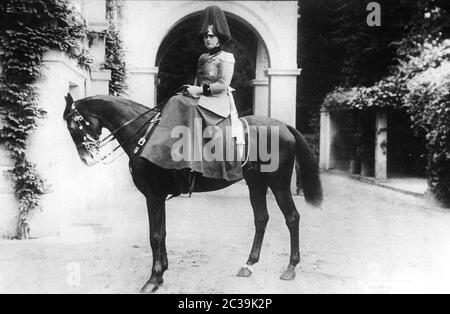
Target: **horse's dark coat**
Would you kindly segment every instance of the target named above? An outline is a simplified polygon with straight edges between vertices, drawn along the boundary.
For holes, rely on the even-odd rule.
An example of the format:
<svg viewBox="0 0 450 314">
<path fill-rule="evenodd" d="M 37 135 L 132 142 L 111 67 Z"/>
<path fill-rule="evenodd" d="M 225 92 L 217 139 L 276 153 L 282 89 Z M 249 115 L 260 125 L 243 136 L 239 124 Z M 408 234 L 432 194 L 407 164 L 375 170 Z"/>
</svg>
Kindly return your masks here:
<svg viewBox="0 0 450 314">
<path fill-rule="evenodd" d="M 267 188 L 271 189 L 284 216 L 290 233 L 291 241 L 291 252 L 289 266 L 280 278 L 288 280 L 295 278 L 295 267 L 300 262 L 299 243 L 299 215 L 296 209 L 290 190 L 290 183 L 296 155 L 300 168 L 300 175 L 306 201 L 319 207 L 323 197 L 316 158 L 303 137 L 297 130 L 278 121 L 267 117 L 249 116 L 245 118 L 250 126 L 279 126 L 279 168 L 273 172 L 260 172 L 261 161 L 251 161 L 243 168 L 244 176 L 248 186 L 255 219 L 255 235 L 252 248 L 247 263 L 250 266 L 258 262 L 265 230 L 269 218 L 267 209 L 266 196 Z M 154 292 L 163 282 L 163 274 L 168 268 L 166 245 L 165 202 L 168 195 L 179 193 L 181 176 L 174 171 L 159 167 L 142 158 L 136 157 L 133 152 L 138 140 L 142 135 L 138 133 L 133 136 L 135 130 L 151 117 L 155 113 L 148 113 L 134 123 L 117 132 L 116 137 L 119 143 L 124 143 L 123 148 L 130 158 L 129 165 L 132 177 L 136 186 L 145 196 L 147 200 L 148 215 L 150 227 L 150 242 L 153 254 L 153 263 L 151 277 L 143 288 L 142 292 Z M 102 126 L 113 131 L 137 116 L 144 113 L 148 108 L 132 101 L 110 96 L 96 96 L 78 100 L 74 105 L 89 123 L 91 127 L 89 131 L 95 138 L 99 137 Z M 198 177 L 194 192 L 212 191 L 224 188 L 237 182 Z M 71 120 L 67 119 L 68 128 L 76 144 L 80 144 Z M 66 100 L 65 116 L 69 115 L 73 101 L 69 94 Z M 249 276 L 252 272 L 244 267 L 239 271 L 238 276 Z M 89 154 L 80 147 L 78 149 L 81 158 L 85 161 Z M 251 145 L 258 145 L 255 140 Z"/>
</svg>

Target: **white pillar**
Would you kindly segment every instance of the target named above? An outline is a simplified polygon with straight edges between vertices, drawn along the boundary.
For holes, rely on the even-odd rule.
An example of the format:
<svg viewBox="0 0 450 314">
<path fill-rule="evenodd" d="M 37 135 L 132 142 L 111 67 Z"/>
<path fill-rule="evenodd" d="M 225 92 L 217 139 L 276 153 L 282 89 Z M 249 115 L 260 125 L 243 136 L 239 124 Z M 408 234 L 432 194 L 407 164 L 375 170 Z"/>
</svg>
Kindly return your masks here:
<svg viewBox="0 0 450 314">
<path fill-rule="evenodd" d="M 301 71 L 300 69 L 275 69 L 271 68 L 266 71 L 269 76 L 270 87 L 269 92 L 269 115 L 270 117 L 281 121 L 291 126 L 295 127 L 296 123 L 296 103 L 297 77 Z M 294 169 L 291 181 L 291 191 L 295 193 L 296 189 L 296 171 Z"/>
<path fill-rule="evenodd" d="M 261 116 L 269 116 L 269 83 L 268 79 L 255 79 L 250 82 L 254 89 L 254 94 L 253 101 L 254 99 L 253 110 L 253 114 Z"/>
<path fill-rule="evenodd" d="M 39 171 L 47 181 L 49 189 L 42 199 L 43 211 L 36 211 L 30 220 L 31 234 L 36 237 L 53 236 L 70 231 L 72 223 L 81 223 L 87 217 L 91 217 L 90 211 L 95 211 L 104 216 L 103 211 L 114 209 L 120 200 L 120 194 L 117 190 L 129 182 L 127 161 L 123 159 L 108 166 L 99 165 L 95 167 L 88 168 L 81 162 L 72 139 L 67 129 L 66 123 L 62 117 L 65 106 L 64 96 L 70 91 L 75 100 L 85 96 L 84 86 L 89 87 L 91 92 L 101 87 L 107 89 L 108 77 L 103 71 L 103 76 L 97 72 L 91 73 L 92 79 L 90 87 L 89 74 L 76 66 L 76 62 L 67 58 L 64 53 L 57 51 L 51 51 L 44 56 L 42 70 L 43 76 L 36 84 L 40 103 L 47 114 L 45 118 L 40 121 L 40 127 L 30 135 L 28 154 L 30 161 L 36 164 Z"/>
<path fill-rule="evenodd" d="M 267 70 L 269 67 L 269 60 L 268 56 L 267 51 L 261 39 L 258 40 L 256 59 L 255 79 L 251 81 L 251 85 L 252 85 L 254 89 L 253 106 L 253 113 L 256 115 L 265 116 L 269 116 L 269 80 L 267 74 Z"/>
<path fill-rule="evenodd" d="M 331 124 L 330 113 L 327 111 L 322 111 L 320 115 L 320 154 L 319 163 L 320 169 L 325 170 L 330 170 L 331 145 Z"/>
<path fill-rule="evenodd" d="M 129 70 L 128 83 L 129 89 L 127 93 L 127 96 L 135 101 L 147 106 L 152 107 L 156 105 L 156 81 L 159 68 L 157 67 L 151 67 L 147 68 L 137 68 Z"/>
<path fill-rule="evenodd" d="M 337 128 L 331 112 L 323 110 L 320 115 L 320 147 L 319 166 L 321 170 L 327 170 L 332 169 L 336 166 L 335 161 L 333 154 L 332 147 Z"/>
<path fill-rule="evenodd" d="M 48 190 L 42 197 L 42 211 L 35 211 L 30 219 L 31 235 L 35 237 L 54 236 L 59 234 L 65 229 L 67 220 L 71 213 L 78 212 L 86 204 L 77 193 L 85 184 L 85 180 L 91 179 L 85 173 L 67 128 L 66 123 L 62 117 L 65 106 L 64 96 L 70 91 L 75 99 L 85 96 L 84 87 L 89 74 L 78 68 L 75 61 L 68 59 L 64 53 L 59 51 L 50 51 L 44 55 L 42 70 L 43 75 L 36 84 L 40 104 L 47 113 L 45 118 L 41 120 L 39 128 L 31 134 L 29 139 L 28 156 L 29 160 L 37 165 L 37 169 L 46 180 Z"/>
<path fill-rule="evenodd" d="M 109 70 L 102 70 L 98 71 L 92 71 L 91 74 L 91 79 L 89 91 L 87 92 L 87 96 L 100 95 L 108 95 L 109 93 L 109 83 L 111 79 L 111 71 Z"/>
<path fill-rule="evenodd" d="M 388 130 L 387 119 L 387 115 L 386 111 L 380 111 L 382 112 L 377 112 L 376 117 L 376 124 L 375 163 L 375 178 L 379 180 L 387 180 L 387 140 L 388 142 L 387 135 Z"/>
<path fill-rule="evenodd" d="M 295 127 L 296 119 L 296 94 L 297 76 L 301 73 L 301 69 L 276 69 L 270 68 L 267 72 L 270 78 L 269 103 L 270 104 L 269 115 L 273 118 Z"/>
</svg>

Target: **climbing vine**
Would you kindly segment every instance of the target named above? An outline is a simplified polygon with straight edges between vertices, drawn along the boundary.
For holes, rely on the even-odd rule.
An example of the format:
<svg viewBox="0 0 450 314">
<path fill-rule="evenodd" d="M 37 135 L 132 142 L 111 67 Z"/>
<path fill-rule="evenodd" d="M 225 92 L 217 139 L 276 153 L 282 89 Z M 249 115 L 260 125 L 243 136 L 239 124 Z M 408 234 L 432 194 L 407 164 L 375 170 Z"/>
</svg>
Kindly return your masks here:
<svg viewBox="0 0 450 314">
<path fill-rule="evenodd" d="M 121 39 L 117 23 L 117 12 L 118 8 L 117 4 L 117 0 L 106 0 L 106 13 L 109 26 L 106 32 L 105 51 L 105 63 L 104 68 L 110 70 L 111 70 L 111 80 L 109 84 L 109 91 L 110 95 L 120 96 L 124 94 L 127 88 L 126 81 L 126 65 L 124 59 L 123 41 Z"/>
<path fill-rule="evenodd" d="M 40 69 L 44 53 L 51 49 L 58 49 L 66 52 L 69 57 L 78 61 L 79 66 L 86 67 L 90 62 L 87 52 L 83 47 L 83 42 L 86 37 L 86 28 L 84 20 L 72 7 L 70 0 L 2 0 L 0 4 L 0 65 L 1 70 L 0 87 L 0 142 L 7 150 L 14 163 L 14 167 L 9 173 L 14 185 L 15 195 L 19 202 L 18 211 L 17 233 L 16 238 L 27 239 L 29 230 L 28 219 L 31 211 L 40 207 L 40 197 L 45 191 L 45 180 L 38 172 L 35 165 L 30 161 L 27 152 L 27 140 L 32 131 L 38 127 L 38 121 L 46 114 L 39 106 L 39 98 L 34 86 L 35 81 L 40 77 Z"/>
</svg>

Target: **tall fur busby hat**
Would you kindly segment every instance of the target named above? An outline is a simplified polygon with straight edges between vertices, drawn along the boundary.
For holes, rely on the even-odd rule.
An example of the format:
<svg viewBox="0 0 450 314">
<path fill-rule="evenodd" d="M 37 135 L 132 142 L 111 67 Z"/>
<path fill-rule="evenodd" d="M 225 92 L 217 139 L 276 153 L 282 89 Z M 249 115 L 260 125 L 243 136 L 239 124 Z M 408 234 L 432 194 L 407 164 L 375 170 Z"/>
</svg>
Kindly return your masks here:
<svg viewBox="0 0 450 314">
<path fill-rule="evenodd" d="M 210 29 L 210 25 L 212 25 L 212 30 L 215 35 L 219 38 L 221 44 L 225 44 L 231 41 L 231 36 L 229 28 L 225 14 L 221 8 L 217 6 L 209 6 L 204 10 L 203 21 L 200 31 L 200 39 L 202 40 L 204 35 L 207 34 Z"/>
</svg>

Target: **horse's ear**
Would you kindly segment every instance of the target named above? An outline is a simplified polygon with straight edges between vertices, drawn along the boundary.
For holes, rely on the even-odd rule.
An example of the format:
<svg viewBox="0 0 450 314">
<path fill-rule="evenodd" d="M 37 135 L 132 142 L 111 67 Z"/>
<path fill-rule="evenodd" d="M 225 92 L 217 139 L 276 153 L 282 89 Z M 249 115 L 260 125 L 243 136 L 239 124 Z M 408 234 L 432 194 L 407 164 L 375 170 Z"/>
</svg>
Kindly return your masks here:
<svg viewBox="0 0 450 314">
<path fill-rule="evenodd" d="M 69 92 L 65 98 L 66 102 L 66 105 L 67 107 L 72 105 L 74 101 L 70 93 Z"/>
<path fill-rule="evenodd" d="M 65 95 L 66 106 L 63 115 L 63 117 L 66 117 L 69 113 L 74 102 L 74 101 L 69 92 L 66 97 Z"/>
</svg>

